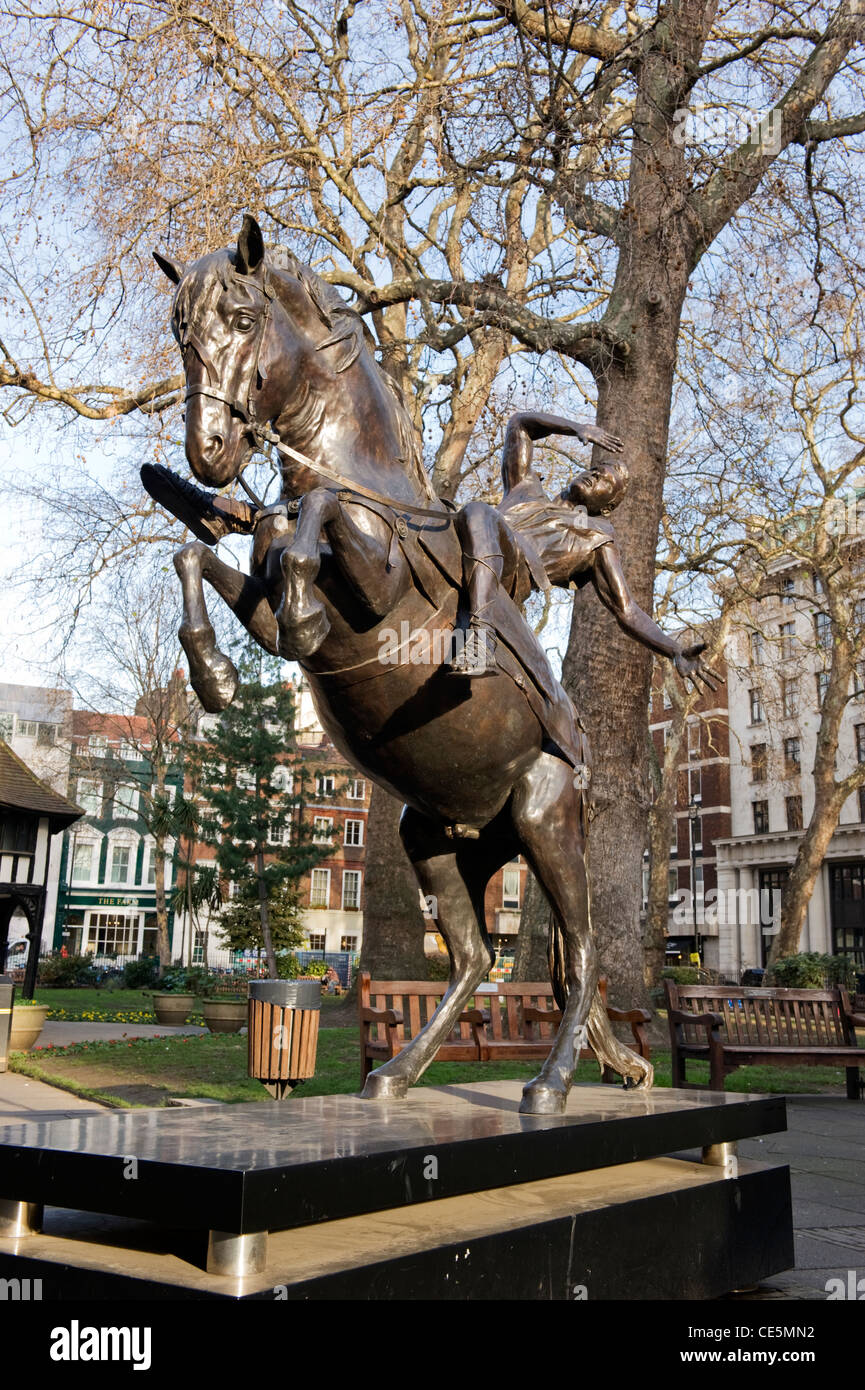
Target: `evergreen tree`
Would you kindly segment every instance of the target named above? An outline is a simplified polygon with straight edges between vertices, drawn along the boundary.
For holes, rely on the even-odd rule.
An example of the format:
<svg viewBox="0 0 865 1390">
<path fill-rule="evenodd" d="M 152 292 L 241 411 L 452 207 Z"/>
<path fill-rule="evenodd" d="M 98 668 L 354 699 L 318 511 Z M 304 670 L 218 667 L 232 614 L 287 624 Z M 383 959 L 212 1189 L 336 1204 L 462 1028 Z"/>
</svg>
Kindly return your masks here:
<svg viewBox="0 0 865 1390">
<path fill-rule="evenodd" d="M 220 926 L 234 949 L 263 948 L 271 977 L 277 977 L 276 949 L 300 944 L 302 933 L 297 902 L 299 879 L 330 852 L 330 847 L 313 844 L 313 828 L 303 820 L 307 775 L 295 758 L 295 705 L 293 688 L 281 679 L 279 659 L 267 655 L 250 640 L 234 658 L 241 678 L 232 704 L 220 715 L 217 726 L 196 751 L 196 780 L 202 805 L 200 839 L 215 848 L 220 877 L 233 886 L 232 901 L 220 918 Z"/>
</svg>

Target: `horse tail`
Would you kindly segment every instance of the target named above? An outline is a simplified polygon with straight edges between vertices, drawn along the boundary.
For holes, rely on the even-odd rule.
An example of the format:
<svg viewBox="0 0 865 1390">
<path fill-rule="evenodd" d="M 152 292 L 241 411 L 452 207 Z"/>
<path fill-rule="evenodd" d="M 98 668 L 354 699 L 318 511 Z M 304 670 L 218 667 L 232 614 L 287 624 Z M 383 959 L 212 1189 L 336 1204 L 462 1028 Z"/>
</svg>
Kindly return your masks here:
<svg viewBox="0 0 865 1390">
<path fill-rule="evenodd" d="M 548 962 L 553 995 L 558 1008 L 564 1012 L 569 992 L 568 986 L 564 941 L 564 934 L 555 913 L 551 911 L 548 941 Z"/>
</svg>

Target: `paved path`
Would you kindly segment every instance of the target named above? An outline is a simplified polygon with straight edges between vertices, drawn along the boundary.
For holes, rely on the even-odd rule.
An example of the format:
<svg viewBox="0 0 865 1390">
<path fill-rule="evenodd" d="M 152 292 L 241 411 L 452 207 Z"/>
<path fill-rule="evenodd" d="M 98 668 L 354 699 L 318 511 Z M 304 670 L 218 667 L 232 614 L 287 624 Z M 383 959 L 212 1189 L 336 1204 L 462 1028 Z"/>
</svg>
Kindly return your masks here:
<svg viewBox="0 0 865 1390">
<path fill-rule="evenodd" d="M 95 1022 L 72 1022 L 47 1020 L 38 1041 L 38 1047 L 44 1047 L 50 1045 L 63 1046 L 86 1041 L 106 1041 L 115 1039 L 150 1038 L 160 1036 L 199 1035 L 207 1032 L 207 1028 L 189 1024 L 177 1027 L 154 1024 Z"/>
<path fill-rule="evenodd" d="M 828 1279 L 842 1278 L 846 1285 L 851 1270 L 857 1279 L 865 1279 L 865 1101 L 850 1101 L 832 1096 L 794 1096 L 787 1099 L 788 1132 L 740 1142 L 739 1156 L 767 1163 L 785 1163 L 790 1166 L 796 1255 L 796 1269 L 771 1279 L 749 1298 L 826 1300 Z"/>
<path fill-rule="evenodd" d="M 102 1106 L 20 1074 L 7 1071 L 0 1073 L 0 1125 L 25 1120 L 37 1120 L 79 1115 L 83 1112 L 103 1110 Z"/>
</svg>

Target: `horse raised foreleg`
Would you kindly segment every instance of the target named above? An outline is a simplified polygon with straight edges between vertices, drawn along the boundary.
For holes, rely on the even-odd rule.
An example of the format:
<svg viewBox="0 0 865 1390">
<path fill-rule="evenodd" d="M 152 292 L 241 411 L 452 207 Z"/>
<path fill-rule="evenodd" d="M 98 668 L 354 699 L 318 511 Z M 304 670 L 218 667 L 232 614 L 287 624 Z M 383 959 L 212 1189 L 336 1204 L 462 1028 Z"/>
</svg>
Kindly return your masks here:
<svg viewBox="0 0 865 1390">
<path fill-rule="evenodd" d="M 373 523 L 383 534 L 377 535 L 363 531 L 355 524 L 334 492 L 320 487 L 303 497 L 293 541 L 281 553 L 284 593 L 277 615 L 280 654 L 288 660 L 312 655 L 326 638 L 329 628 L 324 606 L 315 596 L 313 586 L 320 567 L 323 534 L 330 546 L 333 559 L 354 596 L 374 619 L 390 612 L 410 583 L 410 574 L 398 547 L 391 557 L 391 529 L 376 516 Z"/>
<path fill-rule="evenodd" d="M 564 1109 L 581 1047 L 587 1038 L 600 1061 L 641 1086 L 652 1084 L 652 1066 L 616 1040 L 597 992 L 598 960 L 591 929 L 589 895 L 583 836 L 580 826 L 580 793 L 574 786 L 573 768 L 551 754 L 542 754 L 514 791 L 512 806 L 513 821 L 529 862 L 549 902 L 564 937 L 567 1001 L 554 1044 L 538 1076 L 525 1086 L 520 1109 L 526 1113 L 559 1113 Z"/>
<path fill-rule="evenodd" d="M 487 865 L 473 862 L 485 853 L 475 842 L 467 842 L 455 853 L 452 842 L 444 837 L 441 826 L 407 807 L 399 831 L 425 897 L 435 899 L 437 915 L 436 925 L 445 940 L 452 963 L 449 986 L 429 1023 L 392 1059 L 368 1075 L 362 1094 L 367 1099 L 403 1098 L 433 1060 L 439 1048 L 453 1031 L 468 1000 L 492 966 L 494 955 L 480 926 L 477 908 L 483 897 L 480 877 L 485 885 L 490 873 Z"/>
<path fill-rule="evenodd" d="M 272 653 L 276 653 L 276 624 L 260 581 L 225 564 L 202 542 L 192 542 L 175 554 L 174 564 L 181 582 L 183 597 L 183 616 L 178 636 L 189 661 L 191 685 L 205 709 L 212 713 L 220 712 L 230 704 L 235 692 L 238 678 L 236 669 L 228 657 L 218 649 L 207 611 L 202 580 L 207 579 L 261 646 Z"/>
</svg>

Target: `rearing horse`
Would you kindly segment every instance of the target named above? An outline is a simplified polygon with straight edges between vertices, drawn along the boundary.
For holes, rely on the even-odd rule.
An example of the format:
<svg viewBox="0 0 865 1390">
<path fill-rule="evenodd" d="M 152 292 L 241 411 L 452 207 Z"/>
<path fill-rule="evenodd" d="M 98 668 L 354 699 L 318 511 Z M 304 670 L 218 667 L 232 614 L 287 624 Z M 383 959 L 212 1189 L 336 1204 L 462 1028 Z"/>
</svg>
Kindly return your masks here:
<svg viewBox="0 0 865 1390">
<path fill-rule="evenodd" d="M 201 582 L 206 578 L 264 649 L 301 663 L 324 728 L 352 764 L 406 803 L 399 831 L 424 897 L 434 896 L 451 964 L 450 984 L 431 1021 L 399 1054 L 369 1076 L 363 1095 L 402 1097 L 433 1059 L 494 960 L 484 917 L 484 891 L 494 872 L 522 852 L 553 908 L 554 983 L 564 1016 L 541 1073 L 524 1088 L 521 1110 L 532 1114 L 563 1110 L 585 1034 L 599 1059 L 637 1085 L 651 1085 L 652 1067 L 616 1040 L 597 992 L 598 961 L 591 931 L 585 856 L 587 755 L 570 703 L 510 597 L 499 595 L 497 670 L 482 680 L 460 679 L 445 670 L 460 605 L 460 550 L 449 512 L 429 488 L 412 422 L 399 393 L 369 352 L 361 320 L 333 289 L 286 251 L 266 253 L 259 226 L 247 216 L 236 247 L 208 255 L 184 269 L 157 255 L 160 265 L 177 285 L 172 321 L 187 371 L 186 455 L 197 479 L 217 489 L 231 483 L 262 438 L 280 442 L 284 500 L 256 517 L 250 576 L 227 566 L 202 542 L 191 542 L 174 557 L 185 599 L 180 636 L 189 660 L 191 683 L 206 709 L 216 711 L 231 703 L 237 679 L 233 664 L 217 649 Z M 395 633 L 411 637 L 394 655 Z"/>
</svg>

